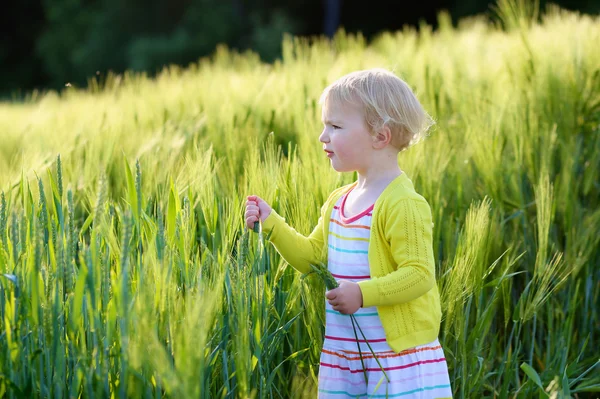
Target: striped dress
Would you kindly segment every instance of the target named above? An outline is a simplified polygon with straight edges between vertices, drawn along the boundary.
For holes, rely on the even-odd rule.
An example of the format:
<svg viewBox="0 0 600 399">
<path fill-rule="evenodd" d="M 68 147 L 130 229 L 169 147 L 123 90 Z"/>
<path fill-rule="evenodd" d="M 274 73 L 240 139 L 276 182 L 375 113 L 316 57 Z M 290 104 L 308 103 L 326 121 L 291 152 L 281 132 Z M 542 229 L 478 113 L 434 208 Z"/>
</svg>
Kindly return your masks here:
<svg viewBox="0 0 600 399">
<path fill-rule="evenodd" d="M 348 398 L 353 397 L 386 398 L 386 389 L 388 398 L 451 398 L 452 394 L 446 360 L 438 339 L 427 344 L 395 353 L 387 344 L 384 332 L 376 307 L 360 308 L 355 314 L 355 318 L 391 382 L 385 382 L 383 373 L 358 329 L 356 329 L 367 374 L 368 385 L 366 382 L 354 332 L 350 317 L 333 310 L 330 304 L 326 300 L 326 316 L 325 337 L 321 354 L 319 374 L 319 398 Z M 328 268 L 337 280 L 343 279 L 356 282 L 371 278 L 368 260 L 368 249 L 373 205 L 359 214 L 348 218 L 343 209 L 348 194 L 344 194 L 334 206 L 331 216 L 328 243 Z"/>
</svg>

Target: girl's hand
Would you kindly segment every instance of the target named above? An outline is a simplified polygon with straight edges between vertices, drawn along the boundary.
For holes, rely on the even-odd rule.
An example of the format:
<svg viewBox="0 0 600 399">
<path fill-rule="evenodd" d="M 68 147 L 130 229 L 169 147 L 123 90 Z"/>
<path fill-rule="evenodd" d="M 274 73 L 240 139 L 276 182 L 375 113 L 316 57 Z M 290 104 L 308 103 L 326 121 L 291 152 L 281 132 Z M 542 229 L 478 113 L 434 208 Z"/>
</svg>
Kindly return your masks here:
<svg viewBox="0 0 600 399">
<path fill-rule="evenodd" d="M 247 196 L 245 217 L 246 223 L 249 229 L 253 229 L 254 223 L 260 220 L 264 222 L 265 219 L 270 215 L 272 208 L 263 200 L 259 196 L 251 195 Z"/>
<path fill-rule="evenodd" d="M 337 288 L 327 291 L 325 295 L 333 309 L 343 314 L 353 314 L 362 306 L 363 302 L 362 292 L 358 284 L 347 280 L 338 280 L 339 285 Z"/>
</svg>

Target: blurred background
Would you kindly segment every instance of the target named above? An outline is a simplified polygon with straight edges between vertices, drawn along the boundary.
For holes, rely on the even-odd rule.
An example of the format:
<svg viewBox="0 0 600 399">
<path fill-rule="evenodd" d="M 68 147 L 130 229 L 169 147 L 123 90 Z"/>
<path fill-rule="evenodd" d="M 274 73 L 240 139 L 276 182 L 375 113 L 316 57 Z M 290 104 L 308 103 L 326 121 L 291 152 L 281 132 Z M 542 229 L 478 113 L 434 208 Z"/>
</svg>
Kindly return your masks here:
<svg viewBox="0 0 600 399">
<path fill-rule="evenodd" d="M 362 33 L 368 41 L 380 31 L 401 29 L 406 25 L 417 26 L 423 22 L 436 27 L 438 13 L 443 9 L 450 14 L 455 25 L 459 19 L 473 15 L 493 13 L 493 2 L 481 0 L 445 0 L 406 2 L 393 1 L 307 0 L 282 1 L 270 0 L 22 0 L 3 3 L 0 19 L 3 32 L 0 44 L 0 98 L 17 100 L 33 90 L 60 89 L 68 83 L 74 86 L 85 87 L 90 77 L 102 77 L 109 71 L 120 73 L 126 70 L 145 71 L 150 77 L 169 64 L 185 66 L 211 54 L 219 43 L 240 51 L 253 50 L 266 62 L 272 62 L 280 56 L 282 36 L 286 33 L 299 36 L 325 35 L 330 37 L 341 27 L 347 32 Z M 600 13 L 600 0 L 564 0 L 551 2 L 567 9 L 592 14 Z M 540 7 L 545 7 L 546 1 L 540 1 Z"/>
</svg>

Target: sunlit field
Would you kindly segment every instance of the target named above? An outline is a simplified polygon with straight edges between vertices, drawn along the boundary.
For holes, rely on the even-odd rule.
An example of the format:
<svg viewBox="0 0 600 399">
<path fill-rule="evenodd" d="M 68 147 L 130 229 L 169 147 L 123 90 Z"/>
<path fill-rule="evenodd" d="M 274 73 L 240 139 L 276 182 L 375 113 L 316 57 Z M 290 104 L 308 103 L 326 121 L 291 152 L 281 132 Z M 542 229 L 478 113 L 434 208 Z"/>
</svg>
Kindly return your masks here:
<svg viewBox="0 0 600 399">
<path fill-rule="evenodd" d="M 534 10 L 502 4 L 494 23 L 480 18 L 461 21 L 457 28 L 441 13 L 439 30 L 427 26 L 382 34 L 372 41 L 340 31 L 333 41 L 285 37 L 282 60 L 266 65 L 253 53 L 238 54 L 225 48 L 187 68 L 170 67 L 153 79 L 140 74 L 108 75 L 84 90 L 72 86 L 59 93 L 33 93 L 23 102 L 0 105 L 0 397 L 103 398 L 314 398 L 324 326 L 324 282 L 314 275 L 302 276 L 285 263 L 264 236 L 245 229 L 244 212 L 246 195 L 258 194 L 301 233 L 308 234 L 316 224 L 321 206 L 332 189 L 354 181 L 356 175 L 335 173 L 318 140 L 322 127 L 318 97 L 325 86 L 347 72 L 374 67 L 388 68 L 407 81 L 436 122 L 428 137 L 399 155 L 400 166 L 431 205 L 434 219 L 434 247 L 443 312 L 440 340 L 445 350 L 455 398 L 597 398 L 600 392 L 600 18 L 573 14 L 553 8 L 541 11 L 537 22 Z"/>
</svg>

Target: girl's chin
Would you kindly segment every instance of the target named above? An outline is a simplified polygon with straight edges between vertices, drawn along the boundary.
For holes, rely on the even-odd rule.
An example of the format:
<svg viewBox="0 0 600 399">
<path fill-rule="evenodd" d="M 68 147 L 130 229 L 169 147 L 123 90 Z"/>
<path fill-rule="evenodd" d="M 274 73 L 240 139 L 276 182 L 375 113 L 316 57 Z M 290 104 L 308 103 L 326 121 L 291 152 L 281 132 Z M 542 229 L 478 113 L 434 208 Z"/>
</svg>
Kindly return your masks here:
<svg viewBox="0 0 600 399">
<path fill-rule="evenodd" d="M 352 169 L 344 168 L 343 166 L 337 165 L 336 166 L 336 162 L 331 162 L 331 165 L 333 169 L 337 172 L 342 173 L 346 172 L 350 172 L 354 171 Z"/>
<path fill-rule="evenodd" d="M 338 157 L 334 155 L 334 156 L 330 158 L 330 163 L 332 167 L 335 171 L 341 173 L 348 172 L 352 172 L 356 169 L 347 168 L 340 164 Z"/>
</svg>

